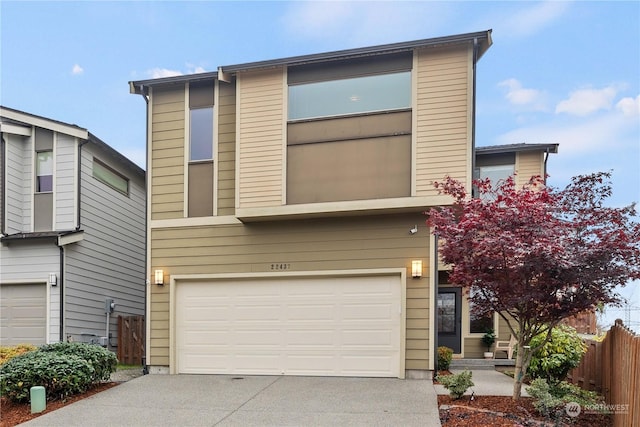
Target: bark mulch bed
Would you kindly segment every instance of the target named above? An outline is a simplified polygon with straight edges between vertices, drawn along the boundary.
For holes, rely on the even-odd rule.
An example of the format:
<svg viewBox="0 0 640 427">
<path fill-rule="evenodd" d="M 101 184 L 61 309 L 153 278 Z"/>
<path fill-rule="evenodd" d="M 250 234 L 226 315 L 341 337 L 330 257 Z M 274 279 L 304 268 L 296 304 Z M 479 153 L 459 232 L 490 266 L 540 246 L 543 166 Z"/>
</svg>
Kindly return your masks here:
<svg viewBox="0 0 640 427">
<path fill-rule="evenodd" d="M 454 401 L 447 395 L 439 395 L 438 400 L 440 419 L 443 427 L 478 426 L 496 427 L 501 426 L 522 426 L 551 427 L 555 425 L 553 421 L 539 415 L 533 406 L 533 398 L 525 398 L 515 401 L 509 396 L 474 396 L 474 400 L 470 400 L 470 395 Z M 580 413 L 578 417 L 567 419 L 564 425 L 598 427 L 608 427 L 613 425 L 610 415 Z"/>
<path fill-rule="evenodd" d="M 0 427 L 12 427 L 58 409 L 69 404 L 116 386 L 121 382 L 105 382 L 94 387 L 82 394 L 71 396 L 63 400 L 47 401 L 45 411 L 31 415 L 31 408 L 30 403 L 14 403 L 3 397 L 0 398 Z"/>
<path fill-rule="evenodd" d="M 538 413 L 534 407 L 532 398 L 524 397 L 515 402 L 510 396 L 474 396 L 472 401 L 470 396 L 464 396 L 456 401 L 447 395 L 438 395 L 438 402 L 440 419 L 443 427 L 484 426 L 488 427 L 519 426 L 552 427 L 556 425 L 553 421 L 546 418 Z M 563 425 L 573 426 L 610 427 L 613 423 L 611 415 L 581 413 L 578 417 L 572 418 L 565 417 L 566 421 Z M 450 375 L 451 371 L 441 370 L 438 375 Z M 433 383 L 438 384 L 437 380 Z"/>
</svg>

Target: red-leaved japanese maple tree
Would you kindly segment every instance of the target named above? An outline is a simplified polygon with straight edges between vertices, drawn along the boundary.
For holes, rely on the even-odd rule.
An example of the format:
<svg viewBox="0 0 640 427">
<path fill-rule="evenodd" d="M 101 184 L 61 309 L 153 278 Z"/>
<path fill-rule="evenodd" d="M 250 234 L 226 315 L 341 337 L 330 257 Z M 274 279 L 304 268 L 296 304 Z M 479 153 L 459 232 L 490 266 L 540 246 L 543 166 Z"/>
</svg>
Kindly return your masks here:
<svg viewBox="0 0 640 427">
<path fill-rule="evenodd" d="M 640 222 L 634 221 L 635 211 L 633 205 L 621 208 L 604 206 L 611 194 L 610 173 L 600 172 L 590 175 L 574 177 L 566 189 L 560 190 L 545 186 L 543 177 L 534 177 L 522 188 L 516 187 L 513 177 L 493 184 L 486 180 L 475 181 L 478 195 L 472 199 L 461 183 L 450 178 L 435 184 L 440 191 L 453 197 L 453 205 L 430 210 L 427 222 L 439 239 L 439 249 L 444 262 L 451 265 L 450 282 L 469 290 L 473 285 L 474 291 L 469 297 L 479 315 L 497 312 L 507 323 L 517 342 L 517 350 L 513 398 L 520 398 L 523 379 L 535 348 L 528 347 L 532 338 L 539 333 L 547 333 L 563 319 L 594 308 L 599 304 L 619 304 L 623 301 L 614 288 L 640 276 Z"/>
</svg>

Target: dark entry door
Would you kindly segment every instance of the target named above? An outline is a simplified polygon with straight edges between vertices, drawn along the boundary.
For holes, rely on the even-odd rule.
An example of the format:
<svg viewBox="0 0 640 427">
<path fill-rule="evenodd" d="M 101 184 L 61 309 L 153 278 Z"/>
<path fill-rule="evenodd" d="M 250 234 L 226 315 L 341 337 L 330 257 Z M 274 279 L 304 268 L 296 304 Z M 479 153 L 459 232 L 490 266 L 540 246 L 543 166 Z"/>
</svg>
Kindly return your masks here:
<svg viewBox="0 0 640 427">
<path fill-rule="evenodd" d="M 461 288 L 440 288 L 438 293 L 437 306 L 438 346 L 445 346 L 451 348 L 455 354 L 461 354 Z"/>
</svg>

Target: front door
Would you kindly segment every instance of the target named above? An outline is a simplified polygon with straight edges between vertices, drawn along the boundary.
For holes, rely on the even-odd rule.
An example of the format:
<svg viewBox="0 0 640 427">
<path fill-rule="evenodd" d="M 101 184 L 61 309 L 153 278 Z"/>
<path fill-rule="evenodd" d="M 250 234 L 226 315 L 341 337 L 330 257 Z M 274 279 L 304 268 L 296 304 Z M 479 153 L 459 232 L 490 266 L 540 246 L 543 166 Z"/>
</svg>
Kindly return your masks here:
<svg viewBox="0 0 640 427">
<path fill-rule="evenodd" d="M 455 354 L 461 354 L 461 288 L 449 287 L 451 288 L 440 288 L 438 293 L 437 308 L 438 342 L 438 346 L 445 346 L 451 348 Z"/>
</svg>

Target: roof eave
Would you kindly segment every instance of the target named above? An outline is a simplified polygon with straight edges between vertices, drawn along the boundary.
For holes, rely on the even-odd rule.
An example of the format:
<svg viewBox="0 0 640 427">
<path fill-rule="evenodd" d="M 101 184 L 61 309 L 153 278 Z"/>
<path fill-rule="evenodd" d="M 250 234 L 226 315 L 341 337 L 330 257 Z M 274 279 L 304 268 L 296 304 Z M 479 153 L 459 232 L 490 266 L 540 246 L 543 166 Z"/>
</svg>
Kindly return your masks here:
<svg viewBox="0 0 640 427">
<path fill-rule="evenodd" d="M 304 55 L 271 60 L 224 66 L 219 67 L 219 72 L 230 74 L 257 69 L 272 68 L 285 65 L 290 66 L 301 65 L 309 63 L 348 59 L 353 58 L 379 55 L 406 51 L 421 48 L 436 47 L 444 45 L 471 42 L 475 40 L 479 40 L 479 45 L 478 60 L 488 49 L 492 43 L 491 34 L 492 30 L 490 29 L 485 31 L 448 36 L 382 45 L 328 52 L 316 54 Z"/>
<path fill-rule="evenodd" d="M 556 154 L 558 150 L 559 143 L 523 143 L 521 144 L 510 144 L 479 147 L 476 147 L 476 154 L 495 154 L 513 152 L 540 151 Z"/>
</svg>

